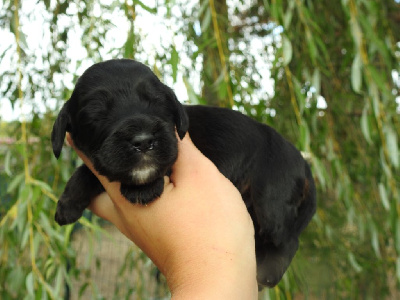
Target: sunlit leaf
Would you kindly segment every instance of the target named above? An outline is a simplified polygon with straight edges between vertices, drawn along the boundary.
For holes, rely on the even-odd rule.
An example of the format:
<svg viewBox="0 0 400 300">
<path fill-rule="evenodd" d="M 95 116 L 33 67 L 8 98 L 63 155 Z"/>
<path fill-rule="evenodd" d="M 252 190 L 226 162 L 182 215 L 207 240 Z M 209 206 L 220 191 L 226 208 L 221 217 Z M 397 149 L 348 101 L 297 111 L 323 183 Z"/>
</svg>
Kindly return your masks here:
<svg viewBox="0 0 400 300">
<path fill-rule="evenodd" d="M 319 159 L 313 156 L 312 161 L 313 169 L 315 173 L 316 178 L 318 178 L 319 185 L 320 185 L 322 189 L 325 189 L 326 187 L 326 181 L 324 172 L 323 167 L 324 169 L 323 165 Z"/>
<path fill-rule="evenodd" d="M 368 111 L 368 107 L 364 107 L 361 117 L 360 121 L 361 123 L 361 129 L 363 134 L 365 138 L 369 144 L 372 144 L 371 132 L 371 127 L 369 119 Z"/>
<path fill-rule="evenodd" d="M 388 127 L 386 131 L 386 133 L 387 145 L 390 158 L 392 163 L 395 168 L 399 168 L 399 163 L 400 157 L 398 139 L 397 133 L 390 127 Z"/>
<path fill-rule="evenodd" d="M 29 295 L 33 296 L 34 294 L 34 281 L 33 272 L 30 272 L 26 277 L 26 278 L 25 282 L 27 291 Z"/>
<path fill-rule="evenodd" d="M 192 86 L 186 77 L 184 77 L 183 80 L 184 83 L 188 94 L 189 99 L 189 103 L 194 104 L 201 104 L 201 100 L 196 94 Z"/>
<path fill-rule="evenodd" d="M 227 92 L 228 85 L 227 87 L 227 85 L 224 81 L 220 81 L 222 82 L 219 82 L 218 87 L 218 95 L 220 99 L 222 99 L 226 98 L 228 90 Z"/>
<path fill-rule="evenodd" d="M 12 175 L 11 168 L 10 169 L 12 151 L 8 150 L 6 153 L 4 160 L 4 172 L 9 176 L 11 176 Z"/>
<path fill-rule="evenodd" d="M 300 125 L 300 139 L 299 141 L 301 146 L 299 147 L 303 150 L 305 150 L 309 148 L 310 140 L 310 134 L 309 129 L 307 125 L 308 124 L 303 123 L 301 124 Z"/>
<path fill-rule="evenodd" d="M 290 41 L 286 36 L 282 36 L 282 40 L 283 60 L 283 65 L 285 66 L 289 64 L 292 58 L 293 48 L 292 50 L 292 45 Z"/>
<path fill-rule="evenodd" d="M 368 66 L 368 71 L 370 75 L 371 73 L 372 79 L 373 79 L 375 84 L 383 91 L 386 91 L 386 85 L 388 81 L 387 74 L 383 74 L 383 73 L 378 71 L 375 67 L 371 66 Z"/>
<path fill-rule="evenodd" d="M 290 1 L 286 13 L 284 13 L 283 18 L 283 24 L 286 29 L 288 29 L 290 26 L 292 20 L 294 8 L 295 6 L 295 1 Z"/>
<path fill-rule="evenodd" d="M 26 246 L 29 238 L 29 228 L 27 227 L 25 227 L 21 237 L 21 242 L 20 247 L 22 251 Z"/>
<path fill-rule="evenodd" d="M 25 175 L 24 173 L 20 173 L 20 174 L 14 176 L 14 177 L 10 183 L 9 184 L 7 189 L 7 193 L 12 193 L 23 181 L 25 177 Z"/>
<path fill-rule="evenodd" d="M 360 264 L 357 262 L 353 253 L 348 253 L 348 257 L 350 264 L 357 273 L 359 273 L 363 270 Z"/>
<path fill-rule="evenodd" d="M 207 7 L 206 12 L 205 10 L 205 15 L 202 20 L 201 27 L 201 32 L 206 32 L 209 27 L 211 23 L 211 11 L 210 7 Z"/>
<path fill-rule="evenodd" d="M 315 91 L 316 95 L 320 95 L 321 85 L 321 77 L 320 70 L 317 68 L 316 68 L 313 73 L 312 78 L 312 85 L 315 89 Z"/>
<path fill-rule="evenodd" d="M 55 280 L 55 286 L 54 291 L 57 295 L 61 293 L 63 288 L 65 284 L 64 279 L 63 269 L 62 268 L 58 268 Z"/>
<path fill-rule="evenodd" d="M 306 28 L 305 32 L 308 49 L 310 52 L 310 57 L 313 64 L 316 64 L 316 60 L 318 56 L 318 50 L 316 45 L 315 40 L 312 34 L 309 29 L 310 28 Z"/>
<path fill-rule="evenodd" d="M 32 185 L 37 186 L 43 189 L 44 190 L 51 192 L 52 190 L 52 189 L 49 184 L 43 181 L 39 180 L 32 180 L 31 183 Z"/>
<path fill-rule="evenodd" d="M 371 233 L 371 243 L 375 253 L 376 257 L 379 259 L 382 257 L 381 254 L 379 242 L 379 234 L 375 225 L 373 224 L 372 223 L 370 227 Z"/>
<path fill-rule="evenodd" d="M 45 275 L 44 273 L 46 279 L 49 278 L 53 278 L 54 276 L 54 274 L 56 267 L 55 263 L 54 265 L 54 260 L 53 258 L 49 258 L 46 262 L 44 267 L 45 271 Z"/>
<path fill-rule="evenodd" d="M 203 14 L 206 9 L 209 8 L 209 2 L 207 1 L 203 1 L 199 3 L 201 4 L 201 5 L 199 9 L 195 12 L 194 12 L 196 16 L 196 19 L 200 19 L 202 14 Z"/>
<path fill-rule="evenodd" d="M 382 204 L 385 209 L 388 210 L 390 209 L 390 205 L 386 190 L 385 186 L 381 183 L 380 182 L 378 186 L 379 188 L 379 192 Z"/>
<path fill-rule="evenodd" d="M 361 47 L 362 42 L 362 38 L 363 34 L 360 26 L 358 22 L 357 21 L 356 16 L 353 15 L 350 21 L 350 27 L 354 42 L 357 47 Z M 353 13 L 353 11 L 350 12 Z"/>
<path fill-rule="evenodd" d="M 133 28 L 133 24 L 132 24 L 125 43 L 124 46 L 124 58 L 134 58 L 134 52 L 135 34 Z"/>
<path fill-rule="evenodd" d="M 380 101 L 379 90 L 377 86 L 374 82 L 370 82 L 368 89 L 369 95 L 372 100 L 372 102 L 373 112 L 376 118 L 379 117 L 380 111 L 380 106 L 381 102 Z"/>
<path fill-rule="evenodd" d="M 172 73 L 173 81 L 176 82 L 177 78 L 178 69 L 179 57 L 178 50 L 177 52 L 176 47 L 172 47 L 171 53 L 171 57 L 170 61 L 172 69 Z"/>
<path fill-rule="evenodd" d="M 359 53 L 358 52 L 354 58 L 351 69 L 351 82 L 353 90 L 357 93 L 360 93 L 361 91 L 362 79 L 362 64 L 361 57 Z"/>
</svg>

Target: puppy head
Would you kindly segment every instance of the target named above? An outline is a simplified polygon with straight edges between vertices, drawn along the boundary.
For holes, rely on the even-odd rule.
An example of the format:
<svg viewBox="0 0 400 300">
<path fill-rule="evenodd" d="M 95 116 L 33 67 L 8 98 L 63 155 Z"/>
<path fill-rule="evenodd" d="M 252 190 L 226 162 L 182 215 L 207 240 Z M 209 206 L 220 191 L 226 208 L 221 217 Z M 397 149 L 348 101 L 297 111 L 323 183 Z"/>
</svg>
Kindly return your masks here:
<svg viewBox="0 0 400 300">
<path fill-rule="evenodd" d="M 112 127 L 112 131 L 107 135 L 97 151 L 92 154 L 92 158 L 96 169 L 102 174 L 106 175 L 111 180 L 115 180 L 128 185 L 142 185 L 153 181 L 157 178 L 164 176 L 177 158 L 177 144 L 174 127 L 174 123 L 168 122 L 157 116 L 150 116 L 146 114 L 138 114 L 133 117 L 125 118 L 120 122 Z"/>
<path fill-rule="evenodd" d="M 93 162 L 96 169 L 111 180 L 117 180 L 127 184 L 144 184 L 164 175 L 175 160 L 177 155 L 177 143 L 175 133 L 175 129 L 182 140 L 188 128 L 188 118 L 183 108 L 170 88 L 161 83 L 151 70 L 142 64 L 132 60 L 121 59 L 108 61 L 96 64 L 85 71 L 78 81 L 70 98 L 63 107 L 53 127 L 52 136 L 53 151 L 56 157 L 60 155 L 66 131 L 70 132 L 76 146 L 86 154 Z"/>
</svg>

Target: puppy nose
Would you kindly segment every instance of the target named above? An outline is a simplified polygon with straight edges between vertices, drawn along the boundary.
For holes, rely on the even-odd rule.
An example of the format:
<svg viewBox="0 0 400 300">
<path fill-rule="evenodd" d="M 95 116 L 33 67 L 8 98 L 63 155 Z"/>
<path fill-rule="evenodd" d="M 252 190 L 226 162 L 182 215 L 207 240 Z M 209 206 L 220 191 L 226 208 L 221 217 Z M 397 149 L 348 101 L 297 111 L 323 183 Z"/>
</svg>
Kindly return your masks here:
<svg viewBox="0 0 400 300">
<path fill-rule="evenodd" d="M 145 152 L 153 149 L 155 145 L 154 136 L 150 134 L 144 133 L 137 135 L 132 139 L 132 144 L 134 148 L 137 152 Z"/>
</svg>

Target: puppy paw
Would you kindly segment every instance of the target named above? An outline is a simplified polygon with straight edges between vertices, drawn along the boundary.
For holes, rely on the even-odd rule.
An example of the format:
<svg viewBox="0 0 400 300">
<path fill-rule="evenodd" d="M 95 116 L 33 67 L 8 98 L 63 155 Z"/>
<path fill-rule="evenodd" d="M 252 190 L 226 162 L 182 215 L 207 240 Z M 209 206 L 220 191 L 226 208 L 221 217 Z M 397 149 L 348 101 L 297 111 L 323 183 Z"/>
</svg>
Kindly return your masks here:
<svg viewBox="0 0 400 300">
<path fill-rule="evenodd" d="M 57 205 L 55 216 L 55 220 L 60 226 L 70 224 L 75 222 L 82 216 L 83 212 L 84 209 L 70 205 L 68 203 L 67 199 L 64 197 L 59 200 L 59 201 Z"/>
<path fill-rule="evenodd" d="M 88 168 L 84 165 L 81 165 L 74 173 L 66 185 L 65 189 L 58 202 L 55 217 L 56 222 L 61 225 L 69 224 L 77 221 L 82 215 L 85 208 L 89 206 L 91 200 L 95 197 L 103 192 L 104 188 L 98 180 Z"/>
<path fill-rule="evenodd" d="M 137 186 L 138 185 L 127 185 L 121 184 L 121 194 L 126 198 L 132 203 L 136 204 L 146 205 L 151 202 L 157 198 L 161 196 L 164 188 L 164 182 L 162 177 L 150 184 Z"/>
</svg>

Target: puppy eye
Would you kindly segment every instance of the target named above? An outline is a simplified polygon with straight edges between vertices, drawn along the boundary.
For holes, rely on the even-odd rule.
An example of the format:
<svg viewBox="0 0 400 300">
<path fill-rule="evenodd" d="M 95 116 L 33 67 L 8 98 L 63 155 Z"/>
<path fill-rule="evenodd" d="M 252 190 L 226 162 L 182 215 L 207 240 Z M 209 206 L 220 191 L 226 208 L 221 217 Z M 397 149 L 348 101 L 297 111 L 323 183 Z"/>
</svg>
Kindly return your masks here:
<svg viewBox="0 0 400 300">
<path fill-rule="evenodd" d="M 118 132 L 115 134 L 118 140 L 125 141 L 129 142 L 132 138 L 132 136 L 119 132 Z"/>
<path fill-rule="evenodd" d="M 130 143 L 132 142 L 132 136 L 124 136 L 123 140 Z"/>
</svg>

